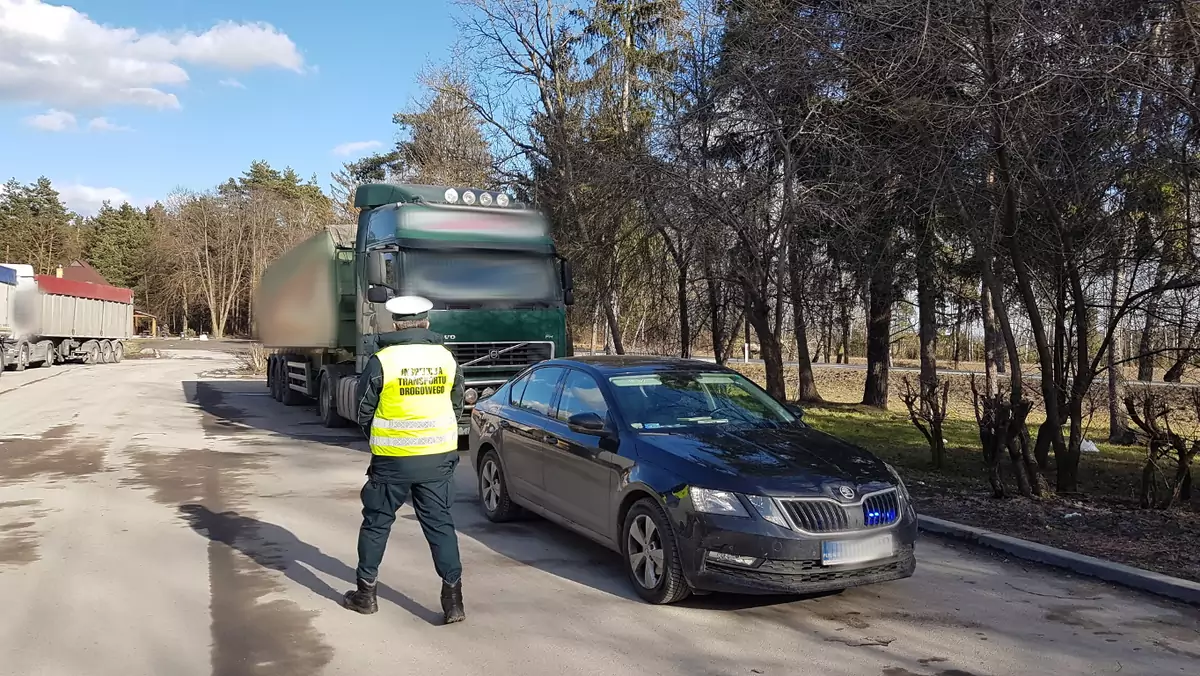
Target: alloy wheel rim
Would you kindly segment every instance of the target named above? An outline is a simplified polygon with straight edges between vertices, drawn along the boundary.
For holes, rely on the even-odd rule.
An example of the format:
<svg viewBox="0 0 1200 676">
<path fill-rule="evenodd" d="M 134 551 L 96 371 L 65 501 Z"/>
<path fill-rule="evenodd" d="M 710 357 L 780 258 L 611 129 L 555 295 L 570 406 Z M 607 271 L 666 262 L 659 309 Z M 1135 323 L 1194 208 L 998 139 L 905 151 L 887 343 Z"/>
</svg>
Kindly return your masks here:
<svg viewBox="0 0 1200 676">
<path fill-rule="evenodd" d="M 493 461 L 490 460 L 485 463 L 482 474 L 482 496 L 485 506 L 490 513 L 498 509 L 500 489 L 500 482 L 498 469 Z"/>
<path fill-rule="evenodd" d="M 663 575 L 664 555 L 660 534 L 652 519 L 647 515 L 643 514 L 636 517 L 630 527 L 627 539 L 627 547 L 629 564 L 634 577 L 640 585 L 647 589 L 656 589 Z"/>
</svg>

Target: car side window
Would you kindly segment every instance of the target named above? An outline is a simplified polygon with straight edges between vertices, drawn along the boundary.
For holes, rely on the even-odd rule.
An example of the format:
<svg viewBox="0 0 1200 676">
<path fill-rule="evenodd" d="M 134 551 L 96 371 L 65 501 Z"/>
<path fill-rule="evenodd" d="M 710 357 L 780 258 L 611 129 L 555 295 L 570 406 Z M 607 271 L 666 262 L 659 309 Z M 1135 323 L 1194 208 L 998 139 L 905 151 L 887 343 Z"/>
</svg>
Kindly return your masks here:
<svg viewBox="0 0 1200 676">
<path fill-rule="evenodd" d="M 572 416 L 583 413 L 595 413 L 602 419 L 606 419 L 608 414 L 608 407 L 602 391 L 594 379 L 590 375 L 578 370 L 569 371 L 564 384 L 561 399 L 558 407 L 557 418 L 565 423 Z"/>
<path fill-rule="evenodd" d="M 516 406 L 520 403 L 522 396 L 530 378 L 530 374 L 528 374 L 513 383 L 509 390 L 509 404 Z"/>
<path fill-rule="evenodd" d="M 516 406 L 543 415 L 549 414 L 558 383 L 562 375 L 563 369 L 558 367 L 549 367 L 536 370 L 528 377 L 528 381 L 521 395 L 520 401 Z"/>
</svg>

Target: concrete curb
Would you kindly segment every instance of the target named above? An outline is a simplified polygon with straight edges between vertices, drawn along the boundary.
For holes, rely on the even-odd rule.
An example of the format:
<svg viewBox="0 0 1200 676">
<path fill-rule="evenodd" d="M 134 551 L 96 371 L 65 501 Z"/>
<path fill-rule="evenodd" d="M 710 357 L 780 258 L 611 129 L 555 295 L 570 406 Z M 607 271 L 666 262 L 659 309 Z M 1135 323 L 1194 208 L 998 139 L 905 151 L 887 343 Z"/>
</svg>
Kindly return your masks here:
<svg viewBox="0 0 1200 676">
<path fill-rule="evenodd" d="M 1069 570 L 1073 572 L 1195 605 L 1200 605 L 1200 583 L 1173 577 L 1052 547 L 933 517 L 918 515 L 919 528 L 924 531 L 970 542 L 1005 552 L 1018 558 Z"/>
</svg>

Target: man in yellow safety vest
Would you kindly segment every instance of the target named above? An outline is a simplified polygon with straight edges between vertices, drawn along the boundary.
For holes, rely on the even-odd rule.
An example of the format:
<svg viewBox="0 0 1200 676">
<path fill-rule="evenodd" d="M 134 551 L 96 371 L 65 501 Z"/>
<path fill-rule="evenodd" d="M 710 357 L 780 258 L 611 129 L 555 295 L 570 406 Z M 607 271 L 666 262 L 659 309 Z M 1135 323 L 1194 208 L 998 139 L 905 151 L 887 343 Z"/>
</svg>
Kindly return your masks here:
<svg viewBox="0 0 1200 676">
<path fill-rule="evenodd" d="M 344 606 L 366 615 L 377 611 L 376 577 L 397 511 L 411 496 L 413 508 L 432 553 L 435 569 L 442 580 L 441 602 L 446 625 L 465 620 L 461 583 L 462 567 L 451 511 L 454 495 L 453 475 L 459 459 L 457 420 L 463 409 L 463 377 L 442 336 L 429 330 L 428 313 L 433 304 L 423 297 L 403 296 L 390 299 L 385 306 L 395 324 L 395 331 L 378 335 L 381 348 L 367 363 L 358 384 L 358 422 L 369 435 L 372 458 L 361 493 L 363 519 L 358 541 L 357 589 L 345 593 Z"/>
</svg>

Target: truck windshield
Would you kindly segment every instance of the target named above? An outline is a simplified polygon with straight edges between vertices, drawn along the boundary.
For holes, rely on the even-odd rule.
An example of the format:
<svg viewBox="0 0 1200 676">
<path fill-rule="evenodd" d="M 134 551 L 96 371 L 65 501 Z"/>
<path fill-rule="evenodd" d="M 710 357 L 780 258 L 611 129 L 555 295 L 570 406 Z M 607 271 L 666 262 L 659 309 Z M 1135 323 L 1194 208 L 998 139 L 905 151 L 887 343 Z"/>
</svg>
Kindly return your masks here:
<svg viewBox="0 0 1200 676">
<path fill-rule="evenodd" d="M 494 305 L 551 304 L 561 300 L 561 287 L 554 256 L 504 251 L 464 251 L 404 250 L 401 256 L 400 289 L 403 294 L 423 296 L 438 304 L 453 305 Z"/>
</svg>

